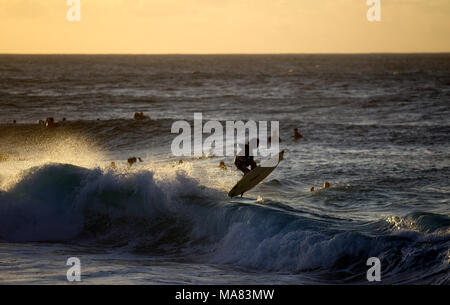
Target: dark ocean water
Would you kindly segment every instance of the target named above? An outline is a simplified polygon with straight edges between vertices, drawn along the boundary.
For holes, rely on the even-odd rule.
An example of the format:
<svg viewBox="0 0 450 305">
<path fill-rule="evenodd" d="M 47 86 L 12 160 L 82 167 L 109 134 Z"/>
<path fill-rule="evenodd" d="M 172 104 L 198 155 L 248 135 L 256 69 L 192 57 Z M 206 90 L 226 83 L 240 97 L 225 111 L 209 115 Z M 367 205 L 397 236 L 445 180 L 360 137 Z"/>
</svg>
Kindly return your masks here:
<svg viewBox="0 0 450 305">
<path fill-rule="evenodd" d="M 380 258 L 382 284 L 448 284 L 450 252 L 450 54 L 399 55 L 301 55 L 117 56 L 0 56 L 0 283 L 62 283 L 66 282 L 66 259 L 74 255 L 82 261 L 82 280 L 89 283 L 298 284 L 335 283 L 366 283 L 366 260 L 370 257 Z M 279 121 L 285 160 L 264 182 L 240 198 L 227 199 L 227 192 L 242 176 L 233 167 L 233 157 L 182 158 L 173 156 L 170 147 L 175 135 L 170 133 L 173 122 L 180 119 L 192 121 L 195 112 L 202 112 L 204 120 L 248 120 Z M 35 122 L 46 118 L 65 119 L 57 128 L 47 128 Z M 126 158 L 139 155 L 145 161 L 127 169 Z M 150 116 L 151 120 L 135 121 L 132 114 L 140 110 Z M 294 141 L 290 135 L 297 126 L 305 139 Z M 225 172 L 217 167 L 221 160 L 229 167 Z M 106 168 L 113 160 L 117 165 L 116 171 Z M 331 183 L 331 189 L 321 189 L 325 180 Z"/>
</svg>

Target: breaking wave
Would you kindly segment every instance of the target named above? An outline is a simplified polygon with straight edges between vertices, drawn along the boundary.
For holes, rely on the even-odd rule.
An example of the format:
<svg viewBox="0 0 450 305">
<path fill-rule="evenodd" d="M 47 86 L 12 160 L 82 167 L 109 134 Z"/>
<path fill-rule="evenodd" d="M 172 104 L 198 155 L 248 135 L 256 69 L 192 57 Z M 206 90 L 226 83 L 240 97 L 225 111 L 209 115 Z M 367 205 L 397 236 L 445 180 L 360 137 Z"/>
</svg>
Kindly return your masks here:
<svg viewBox="0 0 450 305">
<path fill-rule="evenodd" d="M 309 272 L 325 275 L 327 280 L 352 281 L 363 280 L 367 257 L 378 256 L 383 262 L 383 268 L 392 280 L 398 283 L 419 280 L 425 281 L 432 276 L 432 283 L 448 283 L 449 218 L 424 213 L 407 216 L 393 225 L 391 220 L 379 222 L 393 230 L 390 234 L 377 236 L 349 231 L 332 230 L 326 219 L 312 219 L 284 209 L 278 205 L 240 204 L 226 201 L 223 193 L 199 185 L 197 181 L 181 171 L 176 171 L 167 176 L 157 178 L 154 172 L 147 170 L 136 172 L 121 172 L 113 170 L 89 169 L 67 164 L 48 164 L 26 170 L 19 182 L 7 190 L 0 192 L 0 239 L 10 242 L 53 241 L 68 243 L 93 243 L 109 247 L 121 247 L 150 256 L 159 255 L 174 255 L 179 258 L 192 261 L 201 260 L 220 265 L 230 265 L 247 270 L 294 273 Z M 414 224 L 414 229 L 402 223 Z"/>
</svg>

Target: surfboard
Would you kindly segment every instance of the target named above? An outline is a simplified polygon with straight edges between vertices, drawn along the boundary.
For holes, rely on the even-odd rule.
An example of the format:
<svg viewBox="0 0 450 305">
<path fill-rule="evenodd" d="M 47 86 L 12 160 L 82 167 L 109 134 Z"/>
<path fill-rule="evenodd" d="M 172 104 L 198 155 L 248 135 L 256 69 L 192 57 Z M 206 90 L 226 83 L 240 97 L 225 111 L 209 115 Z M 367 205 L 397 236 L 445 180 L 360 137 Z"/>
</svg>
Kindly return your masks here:
<svg viewBox="0 0 450 305">
<path fill-rule="evenodd" d="M 241 195 L 248 191 L 257 185 L 267 177 L 279 164 L 283 160 L 284 150 L 279 153 L 279 154 L 275 156 L 271 159 L 266 162 L 273 166 L 265 166 L 265 161 L 259 166 L 254 169 L 245 175 L 242 179 L 238 181 L 236 185 L 229 191 L 228 196 L 232 198 L 236 196 Z M 277 164 L 274 167 L 273 164 Z"/>
</svg>

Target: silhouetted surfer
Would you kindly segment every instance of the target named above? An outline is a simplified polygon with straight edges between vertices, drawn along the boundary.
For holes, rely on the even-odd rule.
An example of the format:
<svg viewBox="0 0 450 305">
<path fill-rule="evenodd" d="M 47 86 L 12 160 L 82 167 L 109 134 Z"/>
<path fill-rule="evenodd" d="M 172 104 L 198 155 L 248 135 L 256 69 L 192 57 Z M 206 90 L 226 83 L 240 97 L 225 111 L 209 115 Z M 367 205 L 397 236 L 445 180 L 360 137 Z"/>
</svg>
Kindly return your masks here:
<svg viewBox="0 0 450 305">
<path fill-rule="evenodd" d="M 245 144 L 245 155 L 237 155 L 235 158 L 234 163 L 236 167 L 244 173 L 244 175 L 251 171 L 252 170 L 258 166 L 254 160 L 254 157 L 250 155 L 250 143 Z M 259 145 L 259 139 L 256 139 L 256 147 L 260 146 Z M 247 168 L 250 166 L 250 169 Z"/>
</svg>

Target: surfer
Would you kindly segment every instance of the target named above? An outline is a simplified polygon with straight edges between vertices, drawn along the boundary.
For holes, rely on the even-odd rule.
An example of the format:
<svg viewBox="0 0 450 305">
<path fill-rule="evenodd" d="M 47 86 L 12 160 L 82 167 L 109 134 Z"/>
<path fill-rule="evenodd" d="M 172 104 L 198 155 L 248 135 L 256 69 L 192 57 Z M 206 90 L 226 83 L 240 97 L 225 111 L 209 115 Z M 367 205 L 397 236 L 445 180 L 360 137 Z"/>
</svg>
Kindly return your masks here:
<svg viewBox="0 0 450 305">
<path fill-rule="evenodd" d="M 241 170 L 244 174 L 245 175 L 255 168 L 257 167 L 257 165 L 255 161 L 253 156 L 251 156 L 249 151 L 250 149 L 250 142 L 248 142 L 245 146 L 245 155 L 237 155 L 235 158 L 234 163 L 237 168 L 237 169 Z M 256 147 L 260 146 L 259 145 L 259 139 L 256 139 Z M 250 169 L 247 168 L 250 166 Z"/>
<path fill-rule="evenodd" d="M 302 134 L 298 131 L 298 128 L 295 128 L 294 131 L 293 139 L 295 140 L 303 138 Z"/>
<path fill-rule="evenodd" d="M 130 157 L 132 158 L 128 158 L 127 162 L 128 166 L 129 169 L 134 163 L 138 162 L 136 161 L 143 162 L 143 160 L 139 157 Z"/>
<path fill-rule="evenodd" d="M 150 118 L 150 117 L 143 114 L 143 112 L 135 112 L 134 115 L 134 119 L 137 120 L 146 120 Z"/>
<path fill-rule="evenodd" d="M 227 167 L 223 161 L 220 161 L 219 166 L 219 168 L 223 170 L 227 170 Z"/>
<path fill-rule="evenodd" d="M 130 157 L 132 158 L 128 158 L 127 162 L 128 166 L 129 169 L 133 164 L 137 162 L 137 158 L 135 157 Z"/>
<path fill-rule="evenodd" d="M 45 122 L 45 126 L 51 128 L 55 127 L 58 125 L 55 122 L 53 117 L 47 117 Z"/>
</svg>

